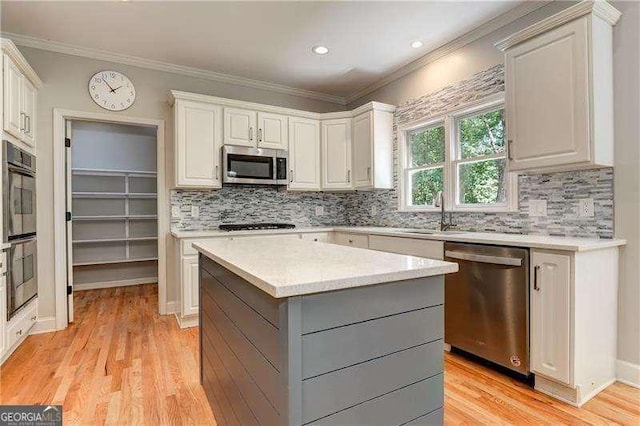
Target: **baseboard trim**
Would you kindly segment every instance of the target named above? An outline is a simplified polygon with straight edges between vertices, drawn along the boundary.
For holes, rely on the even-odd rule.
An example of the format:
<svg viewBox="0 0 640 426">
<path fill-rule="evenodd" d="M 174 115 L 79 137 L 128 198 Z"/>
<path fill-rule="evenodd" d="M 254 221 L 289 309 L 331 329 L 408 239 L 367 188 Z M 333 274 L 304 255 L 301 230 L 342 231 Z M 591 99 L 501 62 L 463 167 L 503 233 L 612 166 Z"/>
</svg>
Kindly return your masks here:
<svg viewBox="0 0 640 426">
<path fill-rule="evenodd" d="M 56 316 L 51 316 L 49 317 L 45 317 L 39 318 L 32 328 L 29 334 L 39 334 L 57 331 L 56 324 Z"/>
<path fill-rule="evenodd" d="M 640 365 L 621 360 L 616 360 L 616 375 L 618 381 L 627 385 L 640 389 Z"/>
<path fill-rule="evenodd" d="M 74 284 L 74 291 L 79 291 L 101 289 L 120 287 L 127 286 L 144 284 L 157 283 L 159 279 L 156 277 L 149 277 L 145 278 L 141 278 L 126 280 L 92 283 Z"/>
<path fill-rule="evenodd" d="M 191 315 L 186 317 L 182 317 L 180 313 L 176 313 L 175 316 L 177 322 L 179 327 L 182 329 L 193 327 L 195 327 L 199 325 L 199 315 Z"/>
<path fill-rule="evenodd" d="M 179 301 L 168 301 L 166 304 L 166 315 L 168 315 L 175 314 L 179 312 Z"/>
</svg>

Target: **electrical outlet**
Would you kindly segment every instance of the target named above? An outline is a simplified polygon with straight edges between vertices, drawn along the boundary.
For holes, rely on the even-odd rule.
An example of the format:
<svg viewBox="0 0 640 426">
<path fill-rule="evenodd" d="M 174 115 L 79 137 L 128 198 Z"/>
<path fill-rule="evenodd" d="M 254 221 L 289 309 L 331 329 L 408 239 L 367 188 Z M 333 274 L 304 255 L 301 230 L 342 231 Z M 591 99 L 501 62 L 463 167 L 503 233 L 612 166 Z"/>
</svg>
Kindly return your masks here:
<svg viewBox="0 0 640 426">
<path fill-rule="evenodd" d="M 171 216 L 177 218 L 181 216 L 181 213 L 180 206 L 172 206 L 171 211 Z"/>
<path fill-rule="evenodd" d="M 199 206 L 191 206 L 191 217 L 196 218 L 198 218 L 200 213 Z"/>
<path fill-rule="evenodd" d="M 529 217 L 542 217 L 547 216 L 547 200 L 529 200 Z"/>
<path fill-rule="evenodd" d="M 586 199 L 582 199 L 578 200 L 578 213 L 579 217 L 594 217 L 595 212 L 594 201 L 591 197 Z"/>
<path fill-rule="evenodd" d="M 373 205 L 371 207 L 371 216 L 376 216 L 378 212 L 377 210 L 377 206 Z"/>
<path fill-rule="evenodd" d="M 316 206 L 315 209 L 315 215 L 318 216 L 322 216 L 324 213 L 324 207 L 322 206 Z"/>
</svg>

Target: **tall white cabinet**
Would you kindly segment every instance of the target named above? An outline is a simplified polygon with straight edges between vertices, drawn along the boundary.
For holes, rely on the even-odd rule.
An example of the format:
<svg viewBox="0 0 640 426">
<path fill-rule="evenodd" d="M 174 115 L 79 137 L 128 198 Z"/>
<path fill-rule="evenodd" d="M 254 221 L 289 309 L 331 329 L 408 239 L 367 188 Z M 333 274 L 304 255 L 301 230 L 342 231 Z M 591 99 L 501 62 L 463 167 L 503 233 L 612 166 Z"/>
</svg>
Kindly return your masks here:
<svg viewBox="0 0 640 426">
<path fill-rule="evenodd" d="M 510 170 L 562 170 L 613 166 L 613 92 L 612 27 L 620 17 L 620 13 L 605 1 L 578 3 L 505 39 L 496 45 L 505 51 L 506 123 Z"/>
<path fill-rule="evenodd" d="M 393 137 L 392 133 L 393 123 L 393 113 L 377 108 L 375 102 L 373 109 L 355 116 L 353 120 L 353 187 L 360 190 L 373 189 L 393 189 Z"/>
<path fill-rule="evenodd" d="M 37 131 L 37 91 L 43 84 L 12 42 L 2 38 L 2 72 L 3 98 L 2 102 L 3 112 L 3 137 L 30 153 L 35 154 Z"/>
<path fill-rule="evenodd" d="M 352 188 L 352 133 L 351 126 L 353 121 L 349 118 L 339 118 L 341 119 L 326 120 L 322 122 L 322 188 L 330 190 L 347 190 Z"/>
<path fill-rule="evenodd" d="M 320 133 L 320 120 L 295 117 L 289 118 L 289 160 L 290 164 L 289 177 L 290 181 L 288 187 L 291 190 L 305 190 L 318 191 L 322 189 L 321 176 Z"/>
<path fill-rule="evenodd" d="M 174 106 L 175 128 L 175 171 L 177 187 L 188 187 L 221 188 L 221 166 L 220 161 L 222 142 L 222 107 L 207 103 L 184 100 L 178 99 Z"/>
</svg>

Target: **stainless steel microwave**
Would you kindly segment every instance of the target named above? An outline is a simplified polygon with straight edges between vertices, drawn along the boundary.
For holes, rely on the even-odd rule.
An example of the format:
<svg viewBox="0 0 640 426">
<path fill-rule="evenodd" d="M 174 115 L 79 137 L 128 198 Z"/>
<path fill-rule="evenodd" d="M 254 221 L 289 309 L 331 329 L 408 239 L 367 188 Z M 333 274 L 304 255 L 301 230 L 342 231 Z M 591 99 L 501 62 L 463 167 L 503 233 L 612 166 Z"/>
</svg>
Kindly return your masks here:
<svg viewBox="0 0 640 426">
<path fill-rule="evenodd" d="M 225 145 L 222 149 L 222 155 L 223 183 L 230 184 L 286 185 L 287 183 L 287 150 L 257 148 Z"/>
</svg>

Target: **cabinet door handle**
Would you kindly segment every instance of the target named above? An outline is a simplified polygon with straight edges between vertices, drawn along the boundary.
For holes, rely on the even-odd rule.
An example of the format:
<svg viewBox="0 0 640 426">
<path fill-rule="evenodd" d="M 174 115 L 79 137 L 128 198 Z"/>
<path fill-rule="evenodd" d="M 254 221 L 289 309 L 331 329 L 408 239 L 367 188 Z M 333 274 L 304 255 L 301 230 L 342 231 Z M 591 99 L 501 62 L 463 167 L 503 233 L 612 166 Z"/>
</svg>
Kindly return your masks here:
<svg viewBox="0 0 640 426">
<path fill-rule="evenodd" d="M 16 330 L 16 335 L 19 336 L 23 335 L 22 334 L 22 330 L 21 329 L 17 331 Z"/>
<path fill-rule="evenodd" d="M 219 170 L 219 166 L 217 164 L 215 167 L 215 180 L 219 180 L 218 174 Z"/>
<path fill-rule="evenodd" d="M 367 179 L 370 180 L 371 178 L 371 167 L 367 167 Z"/>
<path fill-rule="evenodd" d="M 31 134 L 31 117 L 25 114 L 27 126 L 27 128 L 26 132 L 30 134 Z"/>
<path fill-rule="evenodd" d="M 20 115 L 20 131 L 25 131 L 26 121 L 26 114 L 23 112 L 21 112 Z"/>
<path fill-rule="evenodd" d="M 262 129 L 259 128 L 258 131 L 258 142 L 262 142 Z"/>
<path fill-rule="evenodd" d="M 513 160 L 512 153 L 512 148 L 513 140 L 509 139 L 507 145 L 507 150 L 508 158 L 509 160 Z"/>
<path fill-rule="evenodd" d="M 292 170 L 290 170 L 290 182 L 293 182 L 294 176 L 294 171 Z"/>
<path fill-rule="evenodd" d="M 347 173 L 347 182 L 350 183 L 351 181 L 351 170 L 348 170 Z"/>
<path fill-rule="evenodd" d="M 250 141 L 253 141 L 253 127 L 250 127 L 249 132 L 249 137 Z"/>
<path fill-rule="evenodd" d="M 538 282 L 541 269 L 541 267 L 540 265 L 536 265 L 535 267 L 534 265 L 534 290 L 536 291 L 540 291 L 540 287 Z"/>
</svg>

